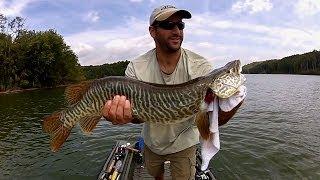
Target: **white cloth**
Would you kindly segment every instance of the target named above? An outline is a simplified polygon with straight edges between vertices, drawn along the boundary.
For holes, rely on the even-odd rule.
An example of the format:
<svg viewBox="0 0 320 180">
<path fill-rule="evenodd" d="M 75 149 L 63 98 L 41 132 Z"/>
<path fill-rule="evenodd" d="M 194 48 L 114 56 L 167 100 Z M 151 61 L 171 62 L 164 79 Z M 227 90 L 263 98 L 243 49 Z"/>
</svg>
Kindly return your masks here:
<svg viewBox="0 0 320 180">
<path fill-rule="evenodd" d="M 208 140 L 205 140 L 200 137 L 201 151 L 202 161 L 201 170 L 206 170 L 212 157 L 219 151 L 220 147 L 219 131 L 218 126 L 218 111 L 219 113 L 218 105 L 222 111 L 227 112 L 231 111 L 234 107 L 235 107 L 245 98 L 247 93 L 246 91 L 246 87 L 242 85 L 242 86 L 239 87 L 239 92 L 234 95 L 226 99 L 219 99 L 219 101 L 217 95 L 212 102 L 208 105 L 207 110 L 209 112 L 209 116 L 210 126 L 209 128 L 212 135 Z"/>
</svg>

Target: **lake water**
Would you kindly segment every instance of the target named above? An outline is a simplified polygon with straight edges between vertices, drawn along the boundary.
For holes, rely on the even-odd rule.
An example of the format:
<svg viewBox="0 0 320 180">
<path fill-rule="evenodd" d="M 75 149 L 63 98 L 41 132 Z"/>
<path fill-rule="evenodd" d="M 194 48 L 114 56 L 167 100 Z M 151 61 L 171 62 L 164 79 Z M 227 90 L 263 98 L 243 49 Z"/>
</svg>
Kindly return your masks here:
<svg viewBox="0 0 320 180">
<path fill-rule="evenodd" d="M 218 179 L 320 179 L 320 76 L 290 75 L 246 75 L 247 79 L 248 96 L 241 108 L 229 123 L 220 128 L 221 150 L 211 161 L 210 167 Z M 52 89 L 38 90 L 14 94 L 0 95 L 0 179 L 95 179 L 101 168 L 108 153 L 114 144 L 116 140 L 133 140 L 140 135 L 141 125 L 114 126 L 107 122 L 100 122 L 92 135 L 88 136 L 83 135 L 78 127 L 74 128 L 70 136 L 61 150 L 56 153 L 52 153 L 49 148 L 49 136 L 42 132 L 40 118 L 64 107 L 63 88 Z"/>
</svg>

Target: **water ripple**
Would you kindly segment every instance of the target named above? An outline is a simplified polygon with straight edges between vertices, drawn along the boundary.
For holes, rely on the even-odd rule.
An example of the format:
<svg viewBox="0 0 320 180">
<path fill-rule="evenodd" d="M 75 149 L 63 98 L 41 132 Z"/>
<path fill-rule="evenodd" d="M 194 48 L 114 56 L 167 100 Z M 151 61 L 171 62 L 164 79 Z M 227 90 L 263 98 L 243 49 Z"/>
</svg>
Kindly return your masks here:
<svg viewBox="0 0 320 180">
<path fill-rule="evenodd" d="M 218 179 L 320 179 L 320 100 L 320 76 L 257 75 L 246 75 L 247 79 L 248 96 L 245 102 L 234 118 L 227 124 L 220 128 L 221 136 L 221 149 L 211 162 L 210 167 L 215 173 Z M 67 141 L 57 153 L 50 152 L 48 135 L 42 132 L 41 123 L 43 116 L 64 107 L 63 87 L 58 89 L 48 89 L 16 94 L 0 95 L 0 116 L 2 120 L 0 128 L 0 179 L 95 179 L 109 152 L 117 140 L 134 140 L 140 135 L 141 125 L 135 125 L 115 126 L 105 121 L 101 121 L 91 135 L 84 135 L 78 126 L 73 129 Z"/>
</svg>

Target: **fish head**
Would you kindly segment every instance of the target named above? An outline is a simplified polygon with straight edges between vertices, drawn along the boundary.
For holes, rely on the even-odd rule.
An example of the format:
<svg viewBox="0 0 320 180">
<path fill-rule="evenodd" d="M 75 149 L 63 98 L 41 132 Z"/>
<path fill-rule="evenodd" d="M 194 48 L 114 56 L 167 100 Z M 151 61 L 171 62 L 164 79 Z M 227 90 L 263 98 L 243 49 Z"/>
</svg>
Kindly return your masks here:
<svg viewBox="0 0 320 180">
<path fill-rule="evenodd" d="M 211 79 L 208 85 L 211 90 L 212 90 L 214 94 L 221 98 L 228 98 L 237 92 L 240 86 L 243 85 L 246 80 L 243 74 L 241 74 L 242 69 L 240 60 L 236 60 L 226 64 L 225 66 L 215 70 L 210 73 L 209 76 Z"/>
</svg>

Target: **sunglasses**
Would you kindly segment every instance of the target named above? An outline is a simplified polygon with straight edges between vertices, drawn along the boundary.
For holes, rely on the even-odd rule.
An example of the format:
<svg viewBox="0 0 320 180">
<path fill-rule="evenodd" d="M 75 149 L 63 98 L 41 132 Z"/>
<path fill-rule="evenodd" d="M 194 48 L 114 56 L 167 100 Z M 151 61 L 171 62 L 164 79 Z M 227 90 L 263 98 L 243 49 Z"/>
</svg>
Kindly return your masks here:
<svg viewBox="0 0 320 180">
<path fill-rule="evenodd" d="M 185 23 L 183 22 L 177 22 L 165 21 L 161 21 L 159 22 L 153 26 L 158 27 L 159 27 L 166 30 L 172 30 L 177 26 L 179 30 L 183 30 L 185 26 Z"/>
</svg>

